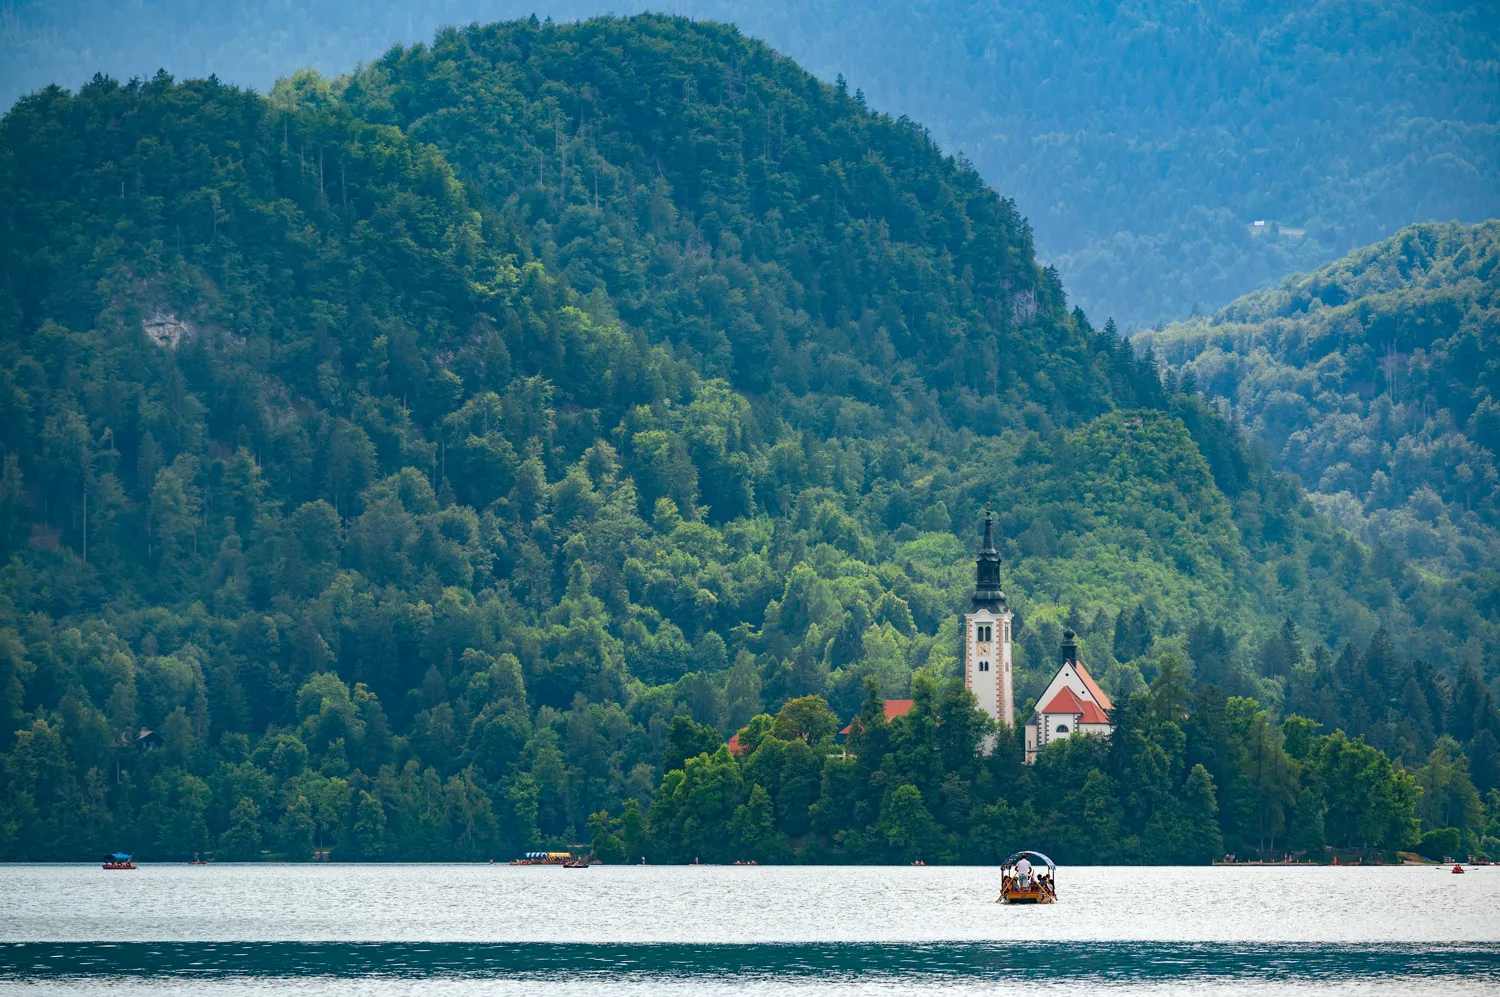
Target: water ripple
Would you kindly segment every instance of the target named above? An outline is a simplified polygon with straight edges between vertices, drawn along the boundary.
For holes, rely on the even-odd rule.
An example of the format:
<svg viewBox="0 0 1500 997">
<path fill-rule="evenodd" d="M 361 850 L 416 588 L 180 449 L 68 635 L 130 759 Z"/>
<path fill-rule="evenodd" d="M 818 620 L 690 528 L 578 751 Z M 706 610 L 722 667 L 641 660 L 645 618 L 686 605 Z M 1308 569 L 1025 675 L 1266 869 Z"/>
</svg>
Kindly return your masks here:
<svg viewBox="0 0 1500 997">
<path fill-rule="evenodd" d="M 32 942 L 0 944 L 0 980 L 121 977 L 176 978 L 480 978 L 541 980 L 733 978 L 746 981 L 847 978 L 921 980 L 1013 980 L 1018 976 L 1117 982 L 1230 979 L 1297 982 L 1372 979 L 1432 981 L 1443 977 L 1500 983 L 1500 946 L 1491 944 L 1413 945 L 1158 943 L 1145 942 L 848 944 L 632 944 L 339 942 L 167 943 Z"/>
</svg>

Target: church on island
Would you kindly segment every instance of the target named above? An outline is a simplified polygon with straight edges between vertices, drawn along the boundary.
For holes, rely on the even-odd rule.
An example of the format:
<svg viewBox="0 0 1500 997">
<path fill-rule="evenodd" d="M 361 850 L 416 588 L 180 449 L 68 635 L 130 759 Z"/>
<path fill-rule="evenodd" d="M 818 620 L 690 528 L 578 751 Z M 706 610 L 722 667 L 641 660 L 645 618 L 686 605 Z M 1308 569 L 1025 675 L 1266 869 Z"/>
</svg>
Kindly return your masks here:
<svg viewBox="0 0 1500 997">
<path fill-rule="evenodd" d="M 983 545 L 976 559 L 976 585 L 969 611 L 965 616 L 965 686 L 975 694 L 979 707 L 1007 728 L 1015 724 L 1013 695 L 1011 611 L 999 582 L 999 556 L 995 547 L 993 516 L 986 514 Z M 1113 704 L 1079 659 L 1075 633 L 1067 629 L 1061 649 L 1062 664 L 1038 700 L 1038 707 L 1025 724 L 1025 762 L 1030 764 L 1050 742 L 1078 733 L 1108 736 L 1114 731 L 1108 714 Z M 987 752 L 994 749 L 993 738 L 984 746 Z"/>
</svg>

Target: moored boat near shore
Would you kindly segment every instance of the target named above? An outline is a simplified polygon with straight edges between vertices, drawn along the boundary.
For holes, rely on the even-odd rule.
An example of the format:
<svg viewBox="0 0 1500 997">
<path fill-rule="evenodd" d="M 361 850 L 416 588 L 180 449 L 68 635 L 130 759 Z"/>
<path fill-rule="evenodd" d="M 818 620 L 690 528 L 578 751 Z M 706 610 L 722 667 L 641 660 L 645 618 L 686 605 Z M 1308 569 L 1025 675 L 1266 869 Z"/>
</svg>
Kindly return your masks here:
<svg viewBox="0 0 1500 997">
<path fill-rule="evenodd" d="M 579 861 L 572 852 L 538 852 L 526 852 L 521 858 L 512 860 L 510 865 L 551 865 L 566 866 L 571 862 Z"/>
</svg>

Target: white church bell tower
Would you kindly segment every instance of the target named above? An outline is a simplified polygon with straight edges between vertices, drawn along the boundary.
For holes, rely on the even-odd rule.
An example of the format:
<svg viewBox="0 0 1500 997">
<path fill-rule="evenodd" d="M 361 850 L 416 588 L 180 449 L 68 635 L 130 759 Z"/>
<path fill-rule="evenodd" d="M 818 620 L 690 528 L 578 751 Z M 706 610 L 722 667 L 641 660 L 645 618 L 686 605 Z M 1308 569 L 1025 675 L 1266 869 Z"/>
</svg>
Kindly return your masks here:
<svg viewBox="0 0 1500 997">
<path fill-rule="evenodd" d="M 994 545 L 994 524 L 992 514 L 986 513 L 983 545 L 976 559 L 976 586 L 969 611 L 965 616 L 965 686 L 976 695 L 978 707 L 1007 728 L 1014 725 L 1013 697 L 1011 613 L 999 581 L 999 557 Z M 985 745 L 985 751 L 993 750 L 992 740 Z"/>
</svg>

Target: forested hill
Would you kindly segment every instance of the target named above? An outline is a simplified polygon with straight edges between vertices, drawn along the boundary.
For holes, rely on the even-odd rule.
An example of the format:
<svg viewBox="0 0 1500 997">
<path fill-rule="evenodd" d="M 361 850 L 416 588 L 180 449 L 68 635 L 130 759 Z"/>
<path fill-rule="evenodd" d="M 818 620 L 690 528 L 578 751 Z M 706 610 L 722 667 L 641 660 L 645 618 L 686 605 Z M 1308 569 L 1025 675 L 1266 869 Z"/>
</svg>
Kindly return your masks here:
<svg viewBox="0 0 1500 997">
<path fill-rule="evenodd" d="M 1299 475 L 1315 501 L 1370 544 L 1386 544 L 1428 571 L 1447 576 L 1500 566 L 1500 477 L 1495 458 L 1500 446 L 1500 222 L 1472 226 L 1422 224 L 1311 272 L 1287 278 L 1278 288 L 1238 300 L 1210 319 L 1175 325 L 1147 338 L 1183 377 L 1191 377 L 1197 390 L 1229 401 L 1237 418 L 1272 449 L 1278 466 Z"/>
<path fill-rule="evenodd" d="M 583 840 L 611 858 L 991 861 L 1021 842 L 1053 847 L 1072 861 L 1204 861 L 1223 849 L 1390 849 L 1436 834 L 1428 848 L 1500 849 L 1480 794 L 1500 784 L 1500 715 L 1478 665 L 1495 660 L 1494 573 L 1436 581 L 1356 541 L 1250 453 L 1208 402 L 1164 387 L 1154 360 L 1068 306 L 1015 209 L 911 122 L 884 117 L 730 28 L 649 16 L 555 27 L 531 20 L 449 32 L 335 81 L 303 73 L 265 97 L 208 80 L 110 81 L 28 96 L 0 120 L 0 858 L 53 859 L 124 847 L 156 858 L 215 857 L 482 858 Z M 1018 635 L 1018 709 L 1042 691 L 1066 625 L 1080 632 L 1088 663 L 1125 711 L 1110 746 L 1081 739 L 1022 773 L 1017 749 L 979 756 L 987 722 L 957 681 L 958 621 L 974 577 L 969 555 L 984 508 L 996 510 Z M 866 738 L 837 758 L 830 735 L 861 710 Z M 911 718 L 882 724 L 881 697 L 915 697 Z M 721 744 L 740 731 L 741 761 Z"/>
<path fill-rule="evenodd" d="M 990 184 L 1013 197 L 1036 227 L 1040 247 L 1089 314 L 1112 315 L 1127 330 L 1214 309 L 1241 295 L 1420 221 L 1478 220 L 1499 215 L 1500 34 L 1489 2 L 1186 3 L 1172 0 L 1097 5 L 1021 0 L 1000 3 L 694 0 L 691 4 L 570 0 L 372 0 L 353 9 L 345 0 L 273 5 L 252 2 L 119 4 L 110 0 L 13 0 L 0 10 L 0 101 L 53 82 L 76 87 L 100 69 L 122 78 L 167 70 L 268 89 L 276 78 L 308 66 L 333 74 L 379 58 L 393 41 L 427 39 L 441 26 L 528 16 L 565 20 L 653 7 L 729 23 L 789 54 L 829 83 L 841 72 L 880 109 L 922 120 L 949 151 L 964 150 Z"/>
</svg>

